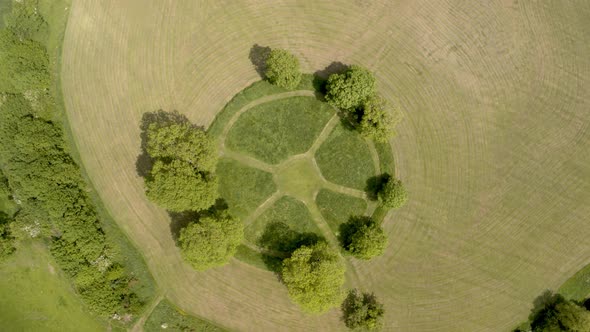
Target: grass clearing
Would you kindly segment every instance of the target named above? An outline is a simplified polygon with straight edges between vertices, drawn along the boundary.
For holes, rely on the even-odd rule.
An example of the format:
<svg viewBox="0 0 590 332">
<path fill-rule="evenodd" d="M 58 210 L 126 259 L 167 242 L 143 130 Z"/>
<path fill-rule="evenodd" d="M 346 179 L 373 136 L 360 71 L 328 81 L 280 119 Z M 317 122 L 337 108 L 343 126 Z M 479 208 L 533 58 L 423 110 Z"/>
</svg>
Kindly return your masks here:
<svg viewBox="0 0 590 332">
<path fill-rule="evenodd" d="M 149 332 L 163 331 L 184 332 L 188 331 L 211 332 L 222 332 L 226 330 L 217 326 L 206 320 L 188 315 L 180 310 L 166 299 L 162 299 L 151 313 L 144 325 L 144 331 Z"/>
<path fill-rule="evenodd" d="M 272 225 L 278 223 L 283 224 L 293 231 L 300 233 L 310 233 L 321 234 L 310 213 L 304 203 L 290 196 L 284 196 L 277 201 L 261 215 L 249 225 L 245 228 L 245 239 L 251 243 L 258 245 L 265 232 L 272 231 Z"/>
<path fill-rule="evenodd" d="M 316 161 L 325 179 L 340 185 L 360 190 L 364 190 L 367 185 L 367 180 L 371 177 L 375 176 L 375 169 L 367 143 L 354 131 L 346 129 L 343 125 L 339 124 L 334 129 L 328 138 L 319 148 L 315 155 Z"/>
<path fill-rule="evenodd" d="M 218 164 L 216 172 L 219 180 L 219 195 L 226 200 L 229 207 L 230 212 L 237 217 L 244 219 L 252 212 L 263 202 L 275 192 L 277 188 L 273 180 L 273 175 L 264 171 L 246 166 L 234 160 L 226 158 L 221 158 Z"/>
<path fill-rule="evenodd" d="M 316 191 L 321 187 L 322 183 L 316 168 L 308 158 L 292 159 L 287 163 L 281 165 L 276 174 L 276 181 L 279 189 L 284 193 L 304 201 L 311 199 Z"/>
<path fill-rule="evenodd" d="M 303 153 L 309 149 L 333 114 L 332 108 L 328 105 L 319 101 L 313 97 L 291 97 L 260 105 L 253 108 L 242 115 L 230 130 L 226 139 L 226 146 L 235 152 L 240 152 L 265 162 L 275 164 L 285 160 L 290 156 Z"/>
<path fill-rule="evenodd" d="M 344 223 L 348 222 L 349 218 L 352 216 L 364 215 L 367 208 L 367 202 L 360 198 L 339 193 L 326 189 L 321 189 L 316 196 L 316 202 L 321 213 L 335 235 L 339 236 L 339 226 Z"/>
<path fill-rule="evenodd" d="M 39 242 L 22 243 L 13 255 L 0 265 L 0 320 L 3 330 L 10 331 L 104 331 L 107 323 L 97 320 L 91 313 L 85 311 L 85 307 L 71 286 L 69 281 L 59 269 L 43 244 Z"/>
</svg>

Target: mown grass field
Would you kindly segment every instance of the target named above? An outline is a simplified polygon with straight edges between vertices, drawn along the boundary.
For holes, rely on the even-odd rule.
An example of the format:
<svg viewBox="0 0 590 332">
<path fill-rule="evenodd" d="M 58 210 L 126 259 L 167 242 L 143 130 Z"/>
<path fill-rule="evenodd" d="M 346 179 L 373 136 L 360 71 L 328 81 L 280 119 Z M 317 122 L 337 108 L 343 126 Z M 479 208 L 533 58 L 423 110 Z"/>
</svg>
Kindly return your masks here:
<svg viewBox="0 0 590 332">
<path fill-rule="evenodd" d="M 375 71 L 381 93 L 388 98 L 397 97 L 404 117 L 392 142 L 397 175 L 405 182 L 411 198 L 404 208 L 390 214 L 383 223 L 392 243 L 384 256 L 369 263 L 353 263 L 356 278 L 365 290 L 373 291 L 386 306 L 386 330 L 415 331 L 471 331 L 508 330 L 526 318 L 534 300 L 546 288 L 555 289 L 590 261 L 588 216 L 590 212 L 590 116 L 589 1 L 563 1 L 346 1 L 222 2 L 105 0 L 101 1 L 73 1 L 63 47 L 62 80 L 67 113 L 81 159 L 109 213 L 144 254 L 158 284 L 172 302 L 187 312 L 199 315 L 237 330 L 342 330 L 337 309 L 321 317 L 304 316 L 288 299 L 286 291 L 273 274 L 239 262 L 205 273 L 195 272 L 182 262 L 170 233 L 169 218 L 166 212 L 147 201 L 135 164 L 140 148 L 139 124 L 143 112 L 176 109 L 205 127 L 234 95 L 260 78 L 248 57 L 252 45 L 288 48 L 298 56 L 306 73 L 324 69 L 334 61 L 359 64 Z"/>
</svg>

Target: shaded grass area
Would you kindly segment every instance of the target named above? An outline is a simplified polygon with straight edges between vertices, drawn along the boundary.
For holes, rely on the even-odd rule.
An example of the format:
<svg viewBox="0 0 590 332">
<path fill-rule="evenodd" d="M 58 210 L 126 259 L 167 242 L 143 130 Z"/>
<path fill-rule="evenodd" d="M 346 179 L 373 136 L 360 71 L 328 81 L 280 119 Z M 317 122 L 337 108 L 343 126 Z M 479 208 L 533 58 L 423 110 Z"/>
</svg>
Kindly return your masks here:
<svg viewBox="0 0 590 332">
<path fill-rule="evenodd" d="M 367 205 L 366 201 L 360 198 L 351 196 L 326 189 L 321 189 L 316 197 L 316 202 L 321 213 L 332 231 L 338 236 L 340 225 L 347 222 L 353 216 L 363 215 L 366 211 Z"/>
<path fill-rule="evenodd" d="M 268 258 L 259 252 L 245 245 L 240 245 L 237 250 L 234 256 L 237 260 L 264 270 L 270 270 L 268 266 Z"/>
<path fill-rule="evenodd" d="M 313 97 L 292 97 L 274 101 L 257 106 L 242 114 L 226 136 L 226 145 L 232 150 L 243 153 L 265 162 L 275 164 L 285 160 L 290 156 L 303 153 L 309 149 L 333 114 L 333 109 L 328 105 L 319 101 Z"/>
<path fill-rule="evenodd" d="M 271 84 L 265 80 L 261 80 L 254 83 L 237 94 L 228 102 L 221 112 L 218 113 L 208 129 L 208 133 L 213 137 L 218 138 L 225 126 L 229 121 L 238 111 L 249 103 L 265 96 L 289 91 Z M 310 74 L 304 74 L 299 85 L 295 90 L 314 90 L 314 76 Z"/>
<path fill-rule="evenodd" d="M 287 251 L 286 247 L 291 246 L 280 234 L 290 230 L 299 233 L 307 233 L 322 234 L 316 225 L 309 211 L 303 202 L 289 196 L 284 196 L 277 201 L 261 215 L 249 225 L 245 228 L 245 239 L 252 243 L 261 247 L 265 247 L 275 251 Z"/>
<path fill-rule="evenodd" d="M 562 284 L 558 290 L 558 293 L 569 299 L 578 301 L 582 301 L 590 295 L 590 264 L 584 267 Z"/>
<path fill-rule="evenodd" d="M 155 331 L 168 331 L 185 332 L 189 331 L 210 332 L 217 332 L 228 331 L 206 320 L 192 316 L 186 314 L 179 309 L 175 307 L 172 303 L 165 299 L 163 299 L 154 309 L 144 324 L 144 331 L 150 332 Z"/>
<path fill-rule="evenodd" d="M 360 137 L 356 131 L 349 130 L 342 125 L 337 125 L 325 142 L 321 145 L 315 155 L 317 163 L 323 175 L 327 180 L 344 186 L 361 190 L 365 189 L 367 184 L 367 180 L 375 175 L 375 169 L 368 146 L 364 140 Z"/>
<path fill-rule="evenodd" d="M 0 321 L 2 325 L 1 329 L 5 331 L 102 331 L 106 329 L 105 322 L 98 321 L 93 315 L 86 311 L 84 305 L 70 285 L 69 281 L 59 269 L 42 243 L 38 242 L 27 242 L 20 245 L 15 253 L 0 265 Z"/>
<path fill-rule="evenodd" d="M 219 193 L 221 197 L 225 199 L 231 213 L 240 218 L 244 218 L 258 207 L 263 202 L 276 191 L 276 186 L 273 180 L 273 175 L 264 171 L 246 166 L 234 160 L 226 158 L 219 159 L 216 172 L 219 180 Z"/>
</svg>

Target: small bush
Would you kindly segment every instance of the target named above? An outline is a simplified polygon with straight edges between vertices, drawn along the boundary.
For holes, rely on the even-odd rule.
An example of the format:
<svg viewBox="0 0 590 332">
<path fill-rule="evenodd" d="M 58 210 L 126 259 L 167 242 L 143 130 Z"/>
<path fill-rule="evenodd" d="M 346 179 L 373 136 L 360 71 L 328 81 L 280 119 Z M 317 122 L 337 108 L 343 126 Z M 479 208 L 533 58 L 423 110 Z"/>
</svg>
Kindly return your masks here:
<svg viewBox="0 0 590 332">
<path fill-rule="evenodd" d="M 375 295 L 366 293 L 360 294 L 356 289 L 352 289 L 349 293 L 342 305 L 343 317 L 346 326 L 351 329 L 361 329 L 374 330 L 381 327 L 384 313 L 383 305 L 377 301 Z"/>
<path fill-rule="evenodd" d="M 266 69 L 265 76 L 271 83 L 286 89 L 293 89 L 299 84 L 302 75 L 300 71 L 299 61 L 294 55 L 283 49 L 272 49 L 266 61 Z"/>
<path fill-rule="evenodd" d="M 402 207 L 406 202 L 408 198 L 406 189 L 401 181 L 397 179 L 391 178 L 383 187 L 381 191 L 378 194 L 379 202 L 384 206 L 388 208 L 396 209 Z"/>
</svg>

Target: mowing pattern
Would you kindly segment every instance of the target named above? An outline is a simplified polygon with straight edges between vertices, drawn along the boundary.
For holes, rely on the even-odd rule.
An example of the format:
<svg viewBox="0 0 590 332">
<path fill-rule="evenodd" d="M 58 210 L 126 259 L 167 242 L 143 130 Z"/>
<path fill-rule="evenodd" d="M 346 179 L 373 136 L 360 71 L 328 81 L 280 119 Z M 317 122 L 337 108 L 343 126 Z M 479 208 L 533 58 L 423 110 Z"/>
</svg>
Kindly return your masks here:
<svg viewBox="0 0 590 332">
<path fill-rule="evenodd" d="M 546 288 L 555 288 L 590 261 L 590 153 L 590 77 L 590 1 L 464 1 L 460 0 L 280 1 L 87 0 L 73 2 L 63 47 L 62 83 L 68 116 L 85 168 L 110 213 L 142 251 L 158 283 L 171 301 L 182 309 L 238 330 L 342 330 L 337 309 L 321 317 L 305 317 L 288 299 L 286 291 L 273 274 L 238 262 L 206 273 L 196 273 L 183 264 L 170 234 L 168 214 L 145 199 L 142 179 L 136 174 L 135 163 L 140 150 L 139 122 L 144 112 L 161 109 L 182 111 L 195 123 L 207 125 L 234 95 L 259 78 L 247 55 L 253 44 L 285 48 L 297 54 L 304 72 L 320 71 L 334 61 L 364 65 L 376 72 L 381 94 L 390 99 L 397 95 L 405 119 L 398 127 L 394 144 L 397 175 L 405 182 L 411 198 L 407 205 L 385 220 L 384 227 L 390 236 L 391 250 L 374 262 L 354 264 L 363 287 L 376 293 L 387 309 L 385 330 L 412 331 L 507 331 L 527 316 L 533 299 Z"/>
</svg>

